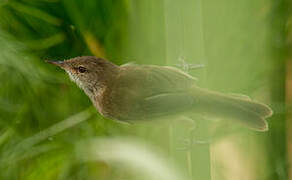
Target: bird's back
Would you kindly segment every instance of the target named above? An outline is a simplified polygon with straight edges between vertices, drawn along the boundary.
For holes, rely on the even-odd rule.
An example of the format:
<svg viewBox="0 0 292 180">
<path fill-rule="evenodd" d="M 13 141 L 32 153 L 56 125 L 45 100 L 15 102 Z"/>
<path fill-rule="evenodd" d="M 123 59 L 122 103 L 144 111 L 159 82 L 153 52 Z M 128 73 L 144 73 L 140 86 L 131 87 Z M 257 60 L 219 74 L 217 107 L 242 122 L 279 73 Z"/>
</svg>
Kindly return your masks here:
<svg viewBox="0 0 292 180">
<path fill-rule="evenodd" d="M 152 97 L 159 96 L 167 95 L 165 98 L 164 99 L 168 98 L 171 101 L 168 95 L 170 95 L 173 97 L 178 97 L 177 94 L 179 93 L 186 98 L 190 99 L 188 91 L 195 83 L 195 78 L 175 68 L 166 66 L 140 65 L 131 64 L 129 65 L 121 66 L 120 71 L 117 76 L 115 82 L 112 86 L 112 88 L 108 89 L 106 93 L 108 93 L 110 98 L 109 98 L 104 101 L 110 101 L 110 103 L 103 103 L 108 104 L 112 105 L 105 108 L 115 109 L 114 115 L 116 115 L 115 119 L 123 119 L 127 120 L 136 119 L 146 119 L 151 118 L 160 114 L 165 114 L 169 113 L 174 112 L 175 109 L 179 109 L 178 104 L 164 112 L 160 111 L 161 105 L 157 104 L 150 107 L 149 106 L 147 99 Z M 173 102 L 168 102 L 169 105 L 176 103 L 177 102 Z"/>
</svg>

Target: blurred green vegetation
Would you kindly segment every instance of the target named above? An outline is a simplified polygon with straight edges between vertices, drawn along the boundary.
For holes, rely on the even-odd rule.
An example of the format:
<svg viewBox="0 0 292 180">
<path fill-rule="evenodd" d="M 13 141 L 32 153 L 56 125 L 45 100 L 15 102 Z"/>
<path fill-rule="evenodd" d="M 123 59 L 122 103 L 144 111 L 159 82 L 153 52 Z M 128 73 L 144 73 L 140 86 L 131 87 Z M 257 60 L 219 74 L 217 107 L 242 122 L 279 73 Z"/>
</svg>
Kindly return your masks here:
<svg viewBox="0 0 292 180">
<path fill-rule="evenodd" d="M 285 24 L 289 14 L 287 1 L 258 1 L 246 0 L 236 1 L 224 0 L 219 2 L 196 0 L 170 1 L 146 0 L 142 1 L 122 0 L 1 0 L 0 8 L 0 179 L 6 180 L 15 179 L 127 179 L 181 179 L 182 175 L 187 179 L 241 179 L 287 179 L 287 169 L 284 112 Z M 102 118 L 94 109 L 89 99 L 72 83 L 64 72 L 45 63 L 46 59 L 61 60 L 84 55 L 92 55 L 105 57 L 118 64 L 134 61 L 143 64 L 175 65 L 180 63 L 179 58 L 193 64 L 204 64 L 205 68 L 198 70 L 190 70 L 190 74 L 198 77 L 201 86 L 227 93 L 242 93 L 271 106 L 276 114 L 269 120 L 270 130 L 265 133 L 252 132 L 246 129 L 231 133 L 224 130 L 210 145 L 205 138 L 207 132 L 203 128 L 195 130 L 195 135 L 189 135 L 193 132 L 188 121 L 180 122 L 168 126 L 164 123 L 135 124 L 129 125 Z M 96 137 L 98 141 L 86 141 Z M 152 147 L 143 146 L 143 141 Z M 178 150 L 181 145 L 187 150 Z M 124 136 L 128 138 L 115 139 Z"/>
</svg>

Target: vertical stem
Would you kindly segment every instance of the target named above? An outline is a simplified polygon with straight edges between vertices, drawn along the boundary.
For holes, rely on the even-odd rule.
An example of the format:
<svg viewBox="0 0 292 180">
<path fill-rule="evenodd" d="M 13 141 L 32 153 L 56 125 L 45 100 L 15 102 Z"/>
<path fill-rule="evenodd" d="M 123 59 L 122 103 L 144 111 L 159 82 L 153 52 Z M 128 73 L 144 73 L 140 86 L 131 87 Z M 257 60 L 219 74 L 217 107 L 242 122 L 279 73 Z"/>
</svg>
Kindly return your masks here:
<svg viewBox="0 0 292 180">
<path fill-rule="evenodd" d="M 292 5 L 291 1 L 285 0 L 284 0 L 282 5 L 284 9 L 281 9 L 282 11 L 285 10 L 285 14 L 284 18 L 286 18 L 284 22 L 285 22 L 285 31 L 287 32 L 285 38 L 287 44 L 286 45 L 286 49 L 288 53 L 286 54 L 287 58 L 286 63 L 286 71 L 285 78 L 286 76 L 285 83 L 285 95 L 286 115 L 286 142 L 287 162 L 288 166 L 287 167 L 287 178 L 288 180 L 292 180 L 292 166 L 291 168 L 292 160 L 292 145 L 291 141 L 292 137 L 292 121 L 291 123 L 292 117 L 292 112 L 291 108 L 292 104 L 292 62 L 291 45 L 291 41 L 290 39 L 292 35 L 292 27 L 291 20 L 292 14 L 290 8 L 291 10 Z"/>
<path fill-rule="evenodd" d="M 192 172 L 193 174 L 192 169 L 192 157 L 191 150 L 187 150 L 187 157 L 188 167 L 188 171 L 190 179 L 193 179 L 193 175 Z"/>
<path fill-rule="evenodd" d="M 193 0 L 183 0 L 181 1 L 164 1 L 165 23 L 165 29 L 166 51 L 167 63 L 170 65 L 179 64 L 179 58 L 183 58 L 189 64 L 207 64 L 206 58 L 203 25 L 203 19 L 202 4 L 201 0 L 191 1 Z M 211 179 L 210 170 L 210 148 L 209 144 L 192 144 L 197 139 L 203 140 L 208 136 L 206 126 L 202 123 L 197 125 L 195 121 L 196 129 L 190 129 L 190 125 L 181 125 L 187 122 L 183 120 L 178 120 L 172 132 L 171 138 L 173 155 L 176 160 L 180 162 L 182 168 L 185 169 L 185 173 L 188 174 L 189 179 L 201 179 L 206 180 Z M 207 73 L 205 69 L 204 72 L 199 73 L 199 80 L 205 84 Z M 184 150 L 177 150 L 181 144 Z M 184 144 L 187 140 L 188 144 Z"/>
<path fill-rule="evenodd" d="M 290 142 L 292 138 L 292 121 L 291 123 L 292 116 L 292 112 L 290 108 L 287 108 L 286 119 L 286 128 L 287 136 L 286 134 L 287 144 L 287 152 L 288 164 L 291 164 L 292 162 L 292 143 Z M 290 60 L 288 60 L 286 64 L 286 105 L 289 107 L 291 105 L 292 99 L 292 61 Z M 291 180 L 292 178 L 292 170 L 291 166 L 288 166 L 288 179 Z"/>
</svg>

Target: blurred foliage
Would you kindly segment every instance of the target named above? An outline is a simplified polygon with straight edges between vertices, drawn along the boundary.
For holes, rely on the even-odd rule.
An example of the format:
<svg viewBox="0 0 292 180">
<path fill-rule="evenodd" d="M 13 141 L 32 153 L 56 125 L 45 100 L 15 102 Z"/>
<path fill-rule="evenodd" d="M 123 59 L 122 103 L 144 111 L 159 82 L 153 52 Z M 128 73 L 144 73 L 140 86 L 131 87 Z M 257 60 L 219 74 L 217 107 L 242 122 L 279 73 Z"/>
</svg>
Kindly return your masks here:
<svg viewBox="0 0 292 180">
<path fill-rule="evenodd" d="M 0 57 L 0 72 L 1 76 L 0 101 L 0 150 L 1 156 L 0 179 L 56 179 L 71 162 L 70 153 L 75 142 L 88 137 L 111 134 L 111 128 L 115 131 L 116 122 L 106 121 L 94 111 L 90 110 L 90 114 L 95 114 L 83 120 L 87 120 L 69 131 L 62 133 L 55 138 L 56 133 L 42 134 L 43 130 L 58 122 L 79 112 L 84 112 L 91 104 L 87 97 L 72 83 L 68 79 L 64 73 L 44 63 L 45 59 L 66 59 L 77 56 L 95 54 L 112 58 L 119 57 L 122 35 L 127 23 L 127 13 L 126 2 L 122 0 L 118 1 L 69 1 L 35 0 L 31 1 L 26 0 L 22 1 L 2 1 L 0 7 Z M 32 140 L 21 141 L 35 134 L 38 138 Z M 63 129 L 68 127 L 62 123 Z M 42 136 L 37 136 L 40 131 Z M 87 178 L 83 175 L 80 179 Z M 21 147 L 24 143 L 25 147 Z"/>
<path fill-rule="evenodd" d="M 28 47 L 30 51 L 42 58 L 66 58 L 78 56 L 90 53 L 89 49 L 99 46 L 100 50 L 92 50 L 105 55 L 107 51 L 111 58 L 117 57 L 123 36 L 120 35 L 126 30 L 127 20 L 127 10 L 126 1 L 121 0 L 117 1 L 75 1 L 65 0 L 61 1 L 39 0 L 27 1 L 8 1 L 2 3 L 0 14 L 2 18 L 0 24 L 2 29 L 11 34 L 14 38 L 23 43 Z"/>
<path fill-rule="evenodd" d="M 277 2 L 269 1 L 246 1 L 234 2 L 229 0 L 219 1 L 197 1 L 185 0 L 180 2 L 149 0 L 141 1 L 124 0 L 0 0 L 0 157 L 0 179 L 6 180 L 15 179 L 132 179 L 169 179 L 169 172 L 173 173 L 173 178 L 181 176 L 176 171 L 180 172 L 189 177 L 194 177 L 198 170 L 205 169 L 208 177 L 212 165 L 213 177 L 227 180 L 228 168 L 238 167 L 244 170 L 235 175 L 241 177 L 245 173 L 254 178 L 259 176 L 263 179 L 286 179 L 285 131 L 283 102 L 284 98 L 284 29 L 288 10 L 284 1 Z M 199 145 L 184 141 L 189 135 L 192 124 L 187 121 L 170 127 L 158 123 L 143 125 L 139 124 L 133 125 L 124 124 L 101 117 L 92 106 L 90 100 L 72 83 L 64 72 L 45 63 L 44 59 L 55 59 L 60 60 L 83 55 L 94 55 L 108 58 L 118 64 L 130 61 L 147 64 L 161 64 L 176 65 L 181 57 L 194 64 L 204 64 L 207 68 L 190 73 L 199 77 L 199 84 L 219 91 L 244 93 L 271 105 L 276 114 L 270 122 L 270 132 L 263 134 L 243 131 L 234 133 L 227 141 L 213 143 L 210 151 L 217 164 L 210 164 L 209 145 Z M 119 135 L 136 137 L 140 143 L 127 139 L 111 139 Z M 178 141 L 186 144 L 190 150 L 177 151 Z M 154 150 L 140 144 L 145 141 L 158 148 Z M 243 161 L 228 164 L 224 161 L 232 158 Z M 95 146 L 96 153 L 89 148 Z M 205 130 L 199 130 L 201 137 Z M 87 142 L 94 137 L 99 139 Z M 224 131 L 224 136 L 231 135 Z M 172 167 L 173 163 L 179 167 Z M 161 155 L 166 153 L 169 157 Z"/>
<path fill-rule="evenodd" d="M 0 122 L 9 124 L 11 126 L 18 126 L 21 133 L 33 133 L 51 125 L 58 121 L 58 119 L 63 119 L 73 112 L 78 112 L 90 105 L 89 100 L 71 83 L 65 77 L 63 72 L 54 73 L 55 69 L 44 63 L 44 59 L 57 59 L 68 58 L 80 55 L 91 54 L 90 49 L 91 43 L 102 44 L 99 54 L 119 47 L 119 40 L 121 32 L 125 23 L 114 23 L 117 14 L 122 22 L 126 20 L 125 4 L 122 0 L 115 3 L 108 1 L 90 1 L 93 5 L 88 2 L 80 1 L 69 2 L 65 1 L 35 1 L 8 1 L 2 4 L 0 13 L 2 17 L 0 21 L 1 27 L 1 74 L 3 74 L 3 82 L 1 90 L 1 118 L 6 120 Z M 111 56 L 120 53 L 117 51 L 112 51 Z M 120 10 L 109 11 L 113 8 L 120 9 Z M 71 102 L 79 102 L 72 106 Z"/>
</svg>

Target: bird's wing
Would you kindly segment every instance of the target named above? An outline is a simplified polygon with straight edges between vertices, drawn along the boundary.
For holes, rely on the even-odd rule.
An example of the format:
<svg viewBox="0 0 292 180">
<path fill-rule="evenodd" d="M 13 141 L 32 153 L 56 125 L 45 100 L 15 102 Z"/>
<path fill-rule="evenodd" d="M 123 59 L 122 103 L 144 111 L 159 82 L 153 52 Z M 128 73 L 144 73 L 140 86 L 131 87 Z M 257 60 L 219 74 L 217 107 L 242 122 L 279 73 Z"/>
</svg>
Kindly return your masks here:
<svg viewBox="0 0 292 180">
<path fill-rule="evenodd" d="M 194 101 L 190 94 L 183 92 L 178 92 L 176 93 L 166 93 L 148 97 L 144 99 L 143 100 L 140 105 L 146 114 L 147 113 L 153 117 L 157 117 L 158 116 L 174 114 L 178 112 L 182 112 L 189 109 L 193 105 Z"/>
<path fill-rule="evenodd" d="M 131 113 L 134 119 L 140 115 L 145 117 L 142 118 L 149 118 L 154 116 L 165 115 L 179 111 L 191 106 L 192 100 L 191 93 L 188 92 L 195 83 L 195 79 L 189 75 L 176 68 L 166 66 L 140 65 L 129 64 L 121 67 L 121 72 L 117 81 L 118 83 L 115 88 L 119 93 L 119 98 L 111 98 L 114 99 L 119 99 L 118 105 L 118 107 L 122 107 L 124 111 L 128 111 L 128 114 L 131 120 Z M 126 103 L 129 107 L 125 106 Z"/>
<path fill-rule="evenodd" d="M 123 71 L 122 71 L 120 80 L 118 80 L 123 82 L 121 83 L 132 87 L 133 88 L 143 88 L 144 90 L 142 96 L 146 97 L 158 95 L 161 93 L 165 93 L 178 92 L 184 91 L 194 85 L 196 79 L 190 75 L 176 68 L 168 66 L 143 65 L 129 64 L 122 67 Z"/>
</svg>

